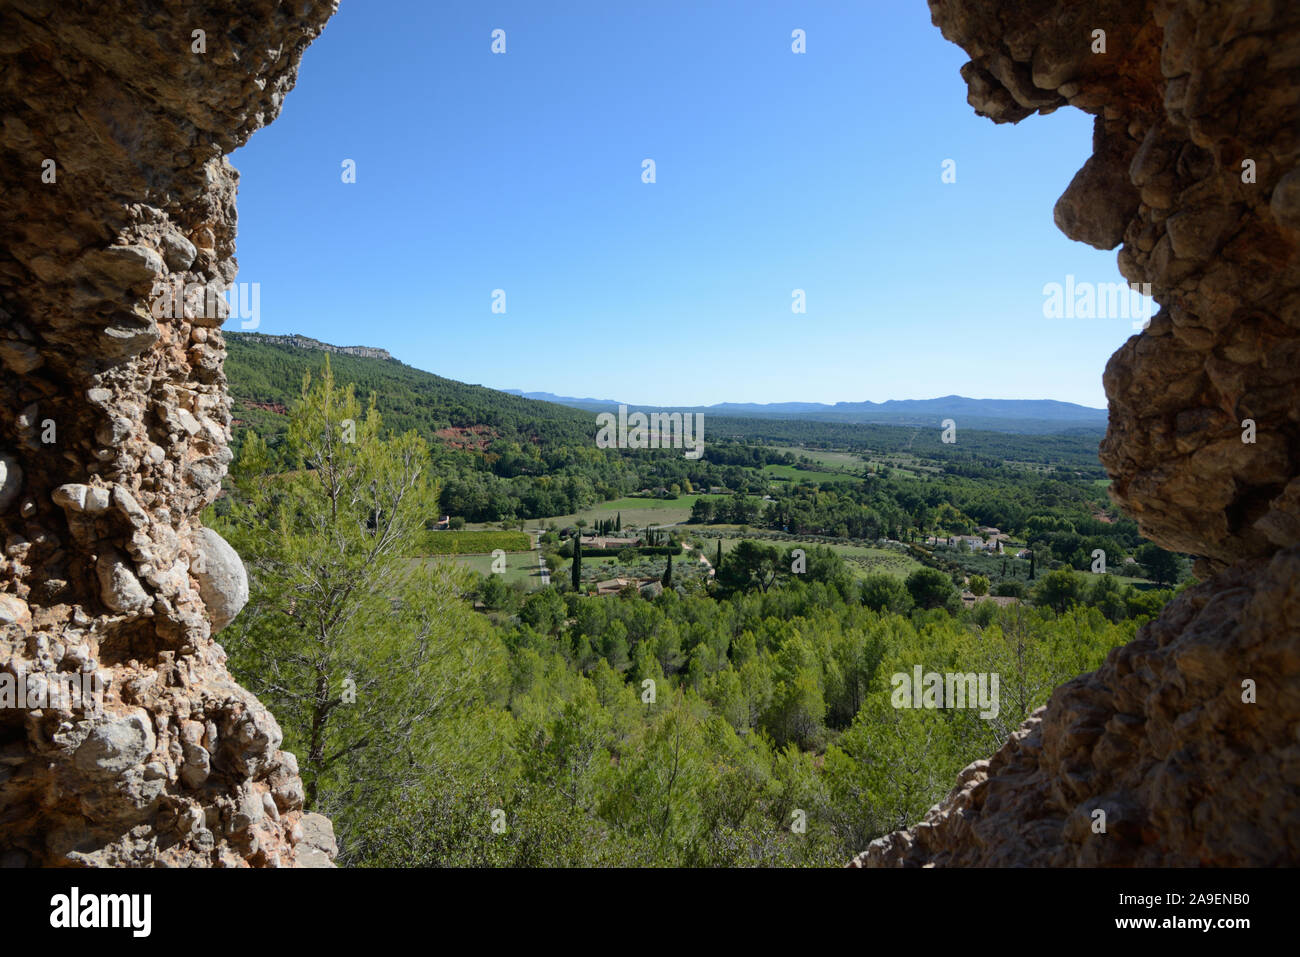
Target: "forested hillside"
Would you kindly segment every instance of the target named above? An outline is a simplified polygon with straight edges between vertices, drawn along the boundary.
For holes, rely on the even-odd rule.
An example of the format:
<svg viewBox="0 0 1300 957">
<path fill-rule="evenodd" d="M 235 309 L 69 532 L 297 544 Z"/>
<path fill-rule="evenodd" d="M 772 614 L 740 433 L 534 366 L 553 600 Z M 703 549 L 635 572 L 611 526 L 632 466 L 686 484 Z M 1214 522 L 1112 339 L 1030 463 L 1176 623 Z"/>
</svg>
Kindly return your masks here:
<svg viewBox="0 0 1300 957">
<path fill-rule="evenodd" d="M 334 354 L 328 356 L 339 380 L 353 383 L 363 400 L 373 393 L 390 428 L 414 429 L 433 442 L 438 431 L 447 427 L 491 429 L 488 443 L 589 444 L 596 431 L 595 413 L 448 379 L 405 365 L 399 361 Z M 958 421 L 958 441 L 949 445 L 941 441 L 940 419 L 935 417 L 931 427 L 859 424 L 706 414 L 708 441 L 732 440 L 755 444 L 798 444 L 813 448 L 869 449 L 881 453 L 910 453 L 954 465 L 1016 461 L 1048 467 L 1080 469 L 1097 478 L 1104 477 L 1095 455 L 1103 430 L 1087 428 L 1028 436 L 968 428 Z M 283 416 L 256 406 L 283 408 L 297 396 L 304 374 L 320 371 L 326 354 L 278 343 L 258 333 L 226 333 L 226 372 L 235 409 L 237 442 L 245 427 L 252 425 L 274 445 L 284 428 Z"/>
<path fill-rule="evenodd" d="M 290 352 L 235 340 L 229 370 L 235 395 L 277 407 L 266 433 L 249 423 L 224 496 L 204 517 L 236 546 L 250 572 L 251 602 L 222 636 L 236 674 L 274 709 L 300 762 L 307 807 L 330 815 L 341 841 L 340 863 L 359 865 L 784 865 L 841 863 L 885 831 L 916 822 L 969 761 L 987 754 L 1065 679 L 1096 666 L 1163 605 L 1171 593 L 1113 573 L 1085 574 L 1096 548 L 1163 583 L 1185 576 L 1185 567 L 1146 557 L 1135 527 L 1108 514 L 1103 489 L 1078 468 L 1055 468 L 1039 439 L 1018 438 L 1018 461 L 929 457 L 898 443 L 899 430 L 858 429 L 850 452 L 719 440 L 696 462 L 675 451 L 637 452 L 595 449 L 584 415 L 461 385 L 384 360 Z M 898 680 L 919 670 L 997 679 L 993 705 L 931 708 L 920 696 L 899 699 Z M 644 494 L 591 523 L 624 544 L 583 554 L 578 531 L 549 520 L 639 489 Z M 537 548 L 511 573 L 504 550 L 526 548 L 532 535 L 428 530 L 444 510 L 458 521 L 536 519 Z M 482 448 L 440 442 L 448 402 L 467 431 L 489 417 L 502 434 Z M 679 521 L 636 527 L 635 502 L 670 506 L 680 498 Z M 503 556 L 473 567 L 457 560 L 475 541 Z M 623 569 L 614 594 L 600 592 L 602 561 Z M 847 559 L 863 554 L 888 558 L 866 575 Z M 534 408 L 548 416 L 544 438 L 522 419 Z M 1011 532 L 1033 553 L 1023 558 L 1001 548 Z M 878 436 L 895 437 L 886 450 L 868 446 Z M 726 495 L 694 493 L 725 484 Z"/>
<path fill-rule="evenodd" d="M 483 387 L 450 380 L 406 365 L 397 360 L 332 354 L 328 357 L 339 380 L 353 383 L 359 396 L 375 394 L 389 427 L 402 431 L 413 429 L 430 439 L 442 429 L 490 429 L 492 439 L 508 442 L 574 442 L 591 438 L 591 415 L 562 406 L 525 399 Z M 283 408 L 298 395 L 304 374 L 320 372 L 325 354 L 272 341 L 257 333 L 229 333 L 225 335 L 228 354 L 226 369 L 237 418 L 269 438 L 284 432 L 285 417 L 249 404 Z"/>
</svg>

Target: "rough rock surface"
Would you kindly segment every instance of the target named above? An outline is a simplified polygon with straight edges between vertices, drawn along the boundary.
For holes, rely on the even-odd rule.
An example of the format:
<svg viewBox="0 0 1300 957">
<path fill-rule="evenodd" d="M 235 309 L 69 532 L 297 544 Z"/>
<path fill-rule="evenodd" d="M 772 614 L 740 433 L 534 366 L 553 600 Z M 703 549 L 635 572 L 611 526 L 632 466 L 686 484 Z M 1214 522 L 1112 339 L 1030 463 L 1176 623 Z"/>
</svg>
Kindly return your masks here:
<svg viewBox="0 0 1300 957">
<path fill-rule="evenodd" d="M 1184 593 L 1095 672 L 1066 683 L 992 758 L 965 768 L 952 792 L 915 827 L 874 840 L 855 865 L 1270 865 L 1300 862 L 1300 167 L 1300 6 L 1288 0 L 1023 0 L 930 0 L 933 21 L 973 58 L 963 70 L 971 103 L 982 116 L 1012 122 L 1068 104 L 1096 115 L 1093 153 L 1056 206 L 1056 222 L 1070 237 L 1118 252 L 1119 269 L 1130 282 L 1149 282 L 1162 311 L 1112 357 L 1104 375 L 1111 421 L 1100 455 L 1113 478 L 1112 494 L 1153 541 L 1196 556 L 1202 583 Z M 1106 53 L 1093 52 L 1094 30 L 1106 30 Z M 1106 832 L 1093 833 L 1095 810 L 1106 811 Z M 1256 685 L 1256 703 L 1243 702 L 1243 681 Z M 1255 442 L 1243 441 L 1246 418 L 1255 421 Z"/>
<path fill-rule="evenodd" d="M 196 4 L 170 0 L 10 0 L 0 10 L 3 193 L 0 197 L 0 516 L 0 669 L 36 681 L 76 673 L 97 675 L 103 687 L 102 709 L 75 702 L 0 709 L 0 861 L 10 865 L 327 865 L 334 848 L 328 820 L 302 813 L 302 783 L 273 716 L 230 677 L 212 633 L 237 613 L 247 595 L 239 557 L 199 526 L 198 513 L 215 498 L 230 455 L 221 317 L 189 304 L 171 316 L 158 316 L 156 281 L 224 287 L 235 279 L 236 174 L 224 156 L 277 116 L 304 51 L 336 8 L 336 0 L 249 0 Z"/>
<path fill-rule="evenodd" d="M 338 346 L 322 342 L 313 338 L 297 334 L 285 335 L 270 335 L 259 333 L 254 333 L 250 335 L 260 342 L 272 344 L 286 345 L 301 349 L 385 360 L 393 360 L 392 355 L 385 349 L 366 346 Z"/>
</svg>

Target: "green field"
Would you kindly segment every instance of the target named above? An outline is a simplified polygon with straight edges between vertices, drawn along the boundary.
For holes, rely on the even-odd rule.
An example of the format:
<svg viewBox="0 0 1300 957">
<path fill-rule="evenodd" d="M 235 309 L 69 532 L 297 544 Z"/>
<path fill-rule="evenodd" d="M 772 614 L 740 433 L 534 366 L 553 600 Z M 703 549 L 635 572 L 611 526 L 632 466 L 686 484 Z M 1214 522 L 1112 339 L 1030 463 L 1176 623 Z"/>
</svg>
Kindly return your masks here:
<svg viewBox="0 0 1300 957">
<path fill-rule="evenodd" d="M 590 524 L 598 519 L 603 520 L 621 513 L 623 527 L 628 528 L 643 528 L 649 525 L 661 526 L 684 523 L 689 519 L 691 508 L 698 499 L 725 500 L 730 496 L 702 494 L 684 494 L 675 499 L 657 499 L 634 497 L 625 497 L 609 501 L 578 513 L 528 520 L 527 528 L 534 529 L 553 523 L 561 528 L 575 524 L 578 519 L 583 519 Z M 752 495 L 751 500 L 758 501 Z"/>
<path fill-rule="evenodd" d="M 802 481 L 819 482 L 846 482 L 858 480 L 858 475 L 844 472 L 837 472 L 800 469 L 794 466 L 769 464 L 763 467 L 764 472 L 776 479 L 798 483 Z"/>
<path fill-rule="evenodd" d="M 791 446 L 777 447 L 777 451 L 788 453 L 797 457 L 805 457 L 825 468 L 825 472 L 801 472 L 793 470 L 797 482 L 798 476 L 809 477 L 822 476 L 821 481 L 832 481 L 860 475 L 868 465 L 897 471 L 913 477 L 925 472 L 937 472 L 938 468 L 923 465 L 918 457 L 907 451 L 880 454 L 868 452 L 858 453 L 812 449 Z M 792 469 L 788 466 L 768 466 L 765 470 L 782 469 Z M 775 473 L 784 476 L 785 472 Z"/>
<path fill-rule="evenodd" d="M 424 555 L 456 555 L 489 554 L 498 548 L 509 552 L 531 549 L 533 544 L 532 537 L 522 531 L 467 530 L 463 531 L 426 531 L 419 547 Z"/>
<path fill-rule="evenodd" d="M 809 449 L 798 447 L 777 447 L 776 451 L 790 454 L 797 458 L 805 457 L 814 462 L 836 472 L 843 472 L 860 473 L 865 464 L 863 456 L 848 452 Z"/>
<path fill-rule="evenodd" d="M 666 563 L 666 556 L 639 556 L 632 562 L 625 565 L 615 557 L 584 558 L 582 565 L 584 581 L 596 581 L 619 577 L 662 577 Z M 673 564 L 675 580 L 681 582 L 689 578 L 703 578 L 707 573 L 706 568 L 695 556 L 685 553 L 673 557 Z M 572 563 L 571 559 L 565 559 L 552 575 L 552 581 L 570 580 Z"/>
<path fill-rule="evenodd" d="M 833 544 L 814 540 L 772 541 L 752 538 L 750 539 L 777 546 L 782 550 L 798 547 L 809 548 L 820 545 L 827 547 L 841 555 L 857 579 L 871 574 L 886 573 L 902 579 L 922 565 L 913 558 L 895 549 L 865 546 Z M 735 535 L 722 538 L 724 556 L 740 541 L 745 540 L 745 535 Z M 704 555 L 712 562 L 716 553 L 716 539 L 705 539 Z"/>
<path fill-rule="evenodd" d="M 506 584 L 521 582 L 530 590 L 541 589 L 540 569 L 537 550 L 521 552 L 506 552 L 506 570 L 503 574 Z M 491 573 L 491 567 L 493 559 L 491 555 L 449 555 L 428 560 L 433 561 L 449 561 L 485 576 Z"/>
</svg>

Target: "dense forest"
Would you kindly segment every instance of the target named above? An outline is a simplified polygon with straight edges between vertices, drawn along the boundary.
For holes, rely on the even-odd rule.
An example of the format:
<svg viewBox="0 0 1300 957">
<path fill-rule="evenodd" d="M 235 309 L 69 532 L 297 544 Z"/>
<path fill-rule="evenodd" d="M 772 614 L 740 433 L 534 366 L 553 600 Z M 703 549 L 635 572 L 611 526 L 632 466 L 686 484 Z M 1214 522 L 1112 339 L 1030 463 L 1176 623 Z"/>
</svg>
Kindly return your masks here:
<svg viewBox="0 0 1300 957">
<path fill-rule="evenodd" d="M 794 442 L 807 449 L 836 448 L 861 455 L 861 467 L 837 480 L 869 479 L 861 488 L 831 492 L 805 488 L 801 501 L 788 504 L 809 532 L 871 538 L 881 529 L 895 539 L 927 528 L 932 509 L 952 500 L 968 519 L 1008 530 L 1045 505 L 1061 520 L 1082 521 L 1107 505 L 1103 491 L 1087 483 L 1105 477 L 1095 457 L 1099 435 L 1090 433 L 1038 436 L 964 430 L 955 444 L 943 444 L 938 429 L 709 417 L 704 458 L 691 461 L 675 450 L 637 451 L 595 448 L 595 418 L 589 413 L 441 378 L 391 360 L 334 355 L 329 358 L 340 381 L 352 382 L 363 401 L 372 395 L 388 429 L 417 432 L 426 440 L 441 480 L 440 509 L 471 522 L 536 519 L 576 512 L 598 503 L 649 490 L 677 496 L 717 487 L 754 496 L 767 493 L 770 479 L 756 470 L 765 465 L 790 464 L 793 456 L 779 446 Z M 228 334 L 227 374 L 234 403 L 236 453 L 248 431 L 255 430 L 273 451 L 285 441 L 288 409 L 304 376 L 322 368 L 322 354 L 270 342 L 254 334 Z M 741 515 L 742 523 L 790 524 L 782 512 Z M 912 468 L 893 468 L 895 459 Z"/>
<path fill-rule="evenodd" d="M 1064 680 L 1095 667 L 1168 599 L 1170 593 L 1071 570 L 1076 553 L 1099 541 L 1121 553 L 1139 543 L 1131 526 L 1092 518 L 1106 509 L 1100 488 L 1084 478 L 988 462 L 989 476 L 977 480 L 937 463 L 911 474 L 877 467 L 790 483 L 750 518 L 758 527 L 910 538 L 995 520 L 1037 539 L 1038 565 L 1001 600 L 963 601 L 965 587 L 987 595 L 998 576 L 964 571 L 962 553 L 908 543 L 927 559 L 907 577 L 855 576 L 829 546 L 799 558 L 781 542 L 743 540 L 715 562 L 716 576 L 673 576 L 670 554 L 663 589 L 598 596 L 576 573 L 530 593 L 427 552 L 430 516 L 528 477 L 537 488 L 501 501 L 512 506 L 551 483 L 564 491 L 532 502 L 547 515 L 647 484 L 773 491 L 770 467 L 792 468 L 788 453 L 721 443 L 715 460 L 594 449 L 584 414 L 561 410 L 538 425 L 522 418 L 535 402 L 493 410 L 498 452 L 445 448 L 435 436 L 454 400 L 475 425 L 474 388 L 448 382 L 441 397 L 411 389 L 411 419 L 385 415 L 386 394 L 358 397 L 369 380 L 339 384 L 350 361 L 316 356 L 297 397 L 268 393 L 260 401 L 285 407 L 270 430 L 246 427 L 223 499 L 205 516 L 243 555 L 250 574 L 250 604 L 221 637 L 236 675 L 273 709 L 300 764 L 308 807 L 331 815 L 341 841 L 340 863 L 355 865 L 839 865 L 883 832 L 914 822 L 951 787 L 960 768 L 989 753 Z M 917 670 L 998 677 L 997 708 L 899 706 L 898 679 Z M 246 383 L 237 344 L 229 366 L 235 396 L 254 393 Z M 298 367 L 269 363 L 261 374 L 283 383 Z M 675 545 L 703 523 L 660 533 Z M 511 450 L 530 464 L 518 463 L 496 471 Z"/>
</svg>

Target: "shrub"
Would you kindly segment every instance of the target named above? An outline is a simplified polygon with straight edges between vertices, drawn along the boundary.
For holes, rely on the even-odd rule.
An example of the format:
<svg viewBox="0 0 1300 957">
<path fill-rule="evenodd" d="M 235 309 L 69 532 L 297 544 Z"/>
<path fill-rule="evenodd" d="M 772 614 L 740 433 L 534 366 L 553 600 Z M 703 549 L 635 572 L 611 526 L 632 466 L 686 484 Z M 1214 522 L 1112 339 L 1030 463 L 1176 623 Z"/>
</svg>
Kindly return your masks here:
<svg viewBox="0 0 1300 957">
<path fill-rule="evenodd" d="M 921 608 L 935 608 L 944 606 L 948 598 L 957 593 L 948 575 L 936 569 L 930 568 L 921 568 L 911 573 L 905 581 L 905 586 L 915 604 Z"/>
<path fill-rule="evenodd" d="M 901 614 L 908 614 L 913 604 L 912 598 L 902 580 L 886 574 L 870 574 L 863 579 L 860 586 L 861 601 L 866 606 L 876 611 L 884 611 Z"/>
</svg>

